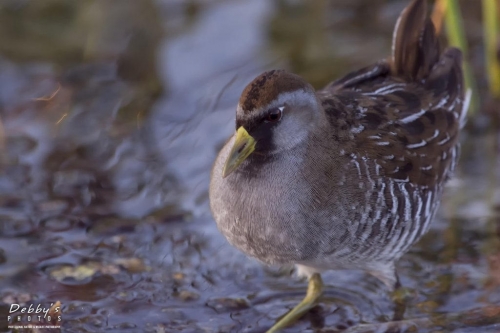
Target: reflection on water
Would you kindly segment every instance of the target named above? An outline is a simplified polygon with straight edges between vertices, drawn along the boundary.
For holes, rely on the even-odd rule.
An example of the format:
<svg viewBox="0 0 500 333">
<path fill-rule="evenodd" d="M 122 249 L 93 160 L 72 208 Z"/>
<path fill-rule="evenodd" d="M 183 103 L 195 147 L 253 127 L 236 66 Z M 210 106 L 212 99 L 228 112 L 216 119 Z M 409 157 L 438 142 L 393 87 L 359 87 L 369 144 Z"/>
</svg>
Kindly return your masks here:
<svg viewBox="0 0 500 333">
<path fill-rule="evenodd" d="M 319 87 L 334 77 L 388 55 L 392 26 L 405 1 L 185 1 L 104 1 L 70 2 L 54 0 L 44 1 L 5 1 L 0 7 L 0 219 L 0 310 L 12 303 L 50 303 L 59 300 L 63 306 L 63 325 L 67 331 L 92 332 L 112 331 L 149 332 L 260 332 L 303 297 L 305 283 L 290 276 L 290 267 L 264 267 L 230 247 L 216 229 L 208 211 L 207 190 L 210 168 L 216 153 L 234 128 L 234 108 L 242 88 L 262 70 L 272 67 L 290 68 Z M 424 332 L 444 328 L 458 332 L 494 331 L 500 312 L 500 228 L 500 167 L 493 134 L 474 136 L 466 134 L 464 140 L 462 160 L 456 177 L 449 185 L 439 214 L 432 229 L 398 265 L 403 283 L 412 293 L 403 328 L 420 327 Z M 310 327 L 332 332 L 344 329 L 354 332 L 395 329 L 381 324 L 391 319 L 393 304 L 383 285 L 362 272 L 326 272 L 327 291 L 321 304 L 288 332 L 300 332 Z M 478 19 L 472 11 L 466 22 Z"/>
</svg>

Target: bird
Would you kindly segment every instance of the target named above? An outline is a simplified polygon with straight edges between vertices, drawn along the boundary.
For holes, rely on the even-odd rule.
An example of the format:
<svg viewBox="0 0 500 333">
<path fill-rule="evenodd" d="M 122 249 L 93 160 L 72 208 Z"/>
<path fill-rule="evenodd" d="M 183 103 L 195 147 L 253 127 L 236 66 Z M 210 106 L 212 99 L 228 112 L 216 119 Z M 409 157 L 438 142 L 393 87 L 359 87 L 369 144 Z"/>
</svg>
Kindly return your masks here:
<svg viewBox="0 0 500 333">
<path fill-rule="evenodd" d="M 400 285 L 394 264 L 428 230 L 439 204 L 445 183 L 452 175 L 459 157 L 459 134 L 465 123 L 470 94 L 464 85 L 461 50 L 453 47 L 442 49 L 434 25 L 428 16 L 426 0 L 412 0 L 401 13 L 394 28 L 391 55 L 364 68 L 350 73 L 317 91 L 304 78 L 284 70 L 270 70 L 259 75 L 245 87 L 237 104 L 235 131 L 217 155 L 212 169 L 209 190 L 210 209 L 219 230 L 232 245 L 246 254 L 266 264 L 294 264 L 298 275 L 309 278 L 305 299 L 267 331 L 275 332 L 291 324 L 315 305 L 323 291 L 321 273 L 327 270 L 360 269 L 378 278 L 393 290 Z"/>
</svg>

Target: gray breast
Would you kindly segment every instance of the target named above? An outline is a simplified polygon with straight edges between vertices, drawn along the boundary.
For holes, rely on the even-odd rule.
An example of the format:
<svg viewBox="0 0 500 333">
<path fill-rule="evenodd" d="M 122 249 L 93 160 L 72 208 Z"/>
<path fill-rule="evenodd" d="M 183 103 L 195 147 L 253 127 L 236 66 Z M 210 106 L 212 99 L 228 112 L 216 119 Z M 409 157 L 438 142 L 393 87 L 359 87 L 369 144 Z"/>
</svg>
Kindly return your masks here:
<svg viewBox="0 0 500 333">
<path fill-rule="evenodd" d="M 289 167 L 294 165 L 300 168 L 301 161 L 297 160 L 293 154 L 275 160 L 271 159 L 265 163 L 259 164 L 250 158 L 241 165 L 235 172 L 225 179 L 222 178 L 222 169 L 233 140 L 230 140 L 217 157 L 212 173 L 210 189 L 210 196 L 211 208 L 219 229 L 231 244 L 247 254 L 267 263 L 292 263 L 308 259 L 316 247 L 307 240 L 314 238 L 317 230 L 313 227 L 307 224 L 311 195 L 298 169 Z M 255 167 L 259 168 L 257 173 Z"/>
</svg>

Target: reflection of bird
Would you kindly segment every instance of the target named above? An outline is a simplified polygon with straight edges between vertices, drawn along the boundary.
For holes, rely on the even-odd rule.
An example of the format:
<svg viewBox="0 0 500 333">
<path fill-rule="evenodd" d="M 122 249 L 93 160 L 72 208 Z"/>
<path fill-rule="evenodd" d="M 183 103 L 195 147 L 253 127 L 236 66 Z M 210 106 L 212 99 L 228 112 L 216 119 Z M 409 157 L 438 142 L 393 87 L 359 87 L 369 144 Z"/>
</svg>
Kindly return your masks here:
<svg viewBox="0 0 500 333">
<path fill-rule="evenodd" d="M 295 309 L 273 327 L 272 331 L 283 327 L 312 307 L 321 292 L 320 271 L 331 269 L 364 269 L 394 288 L 398 283 L 393 263 L 427 230 L 438 205 L 444 184 L 455 167 L 459 150 L 457 137 L 463 124 L 467 106 L 462 76 L 460 51 L 453 48 L 440 52 L 433 23 L 426 17 L 426 0 L 413 0 L 401 15 L 395 28 L 392 58 L 352 73 L 317 92 L 299 76 L 282 71 L 273 70 L 260 75 L 244 89 L 236 113 L 236 132 L 217 157 L 212 173 L 210 189 L 211 208 L 219 229 L 232 244 L 247 254 L 269 264 L 295 263 L 299 273 L 310 278 L 307 296 Z"/>
</svg>

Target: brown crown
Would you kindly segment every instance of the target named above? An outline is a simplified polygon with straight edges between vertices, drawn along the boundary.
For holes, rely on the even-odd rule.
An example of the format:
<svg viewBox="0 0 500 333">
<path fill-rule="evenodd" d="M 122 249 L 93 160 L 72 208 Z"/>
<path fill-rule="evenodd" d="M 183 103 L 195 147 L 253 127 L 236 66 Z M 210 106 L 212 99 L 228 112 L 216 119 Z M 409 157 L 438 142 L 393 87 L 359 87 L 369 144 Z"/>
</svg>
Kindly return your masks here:
<svg viewBox="0 0 500 333">
<path fill-rule="evenodd" d="M 298 90 L 306 90 L 314 92 L 314 89 L 303 79 L 299 76 L 288 72 L 284 70 L 272 70 L 263 73 L 257 77 L 250 83 L 246 87 L 243 91 L 239 101 L 239 104 L 245 113 L 251 112 L 252 110 L 264 107 L 277 98 L 280 93 L 286 92 L 290 92 Z"/>
</svg>

